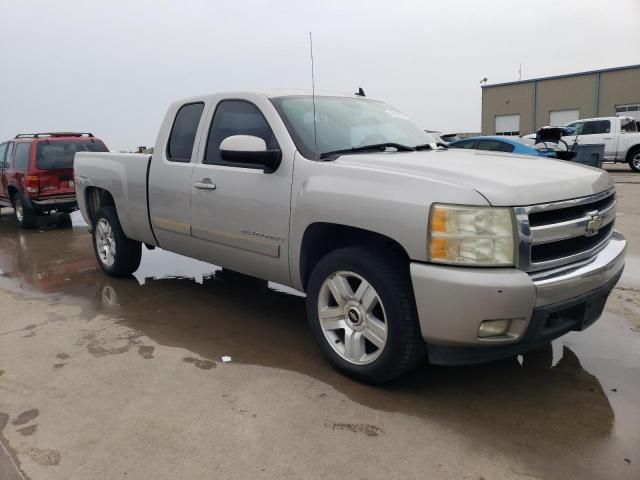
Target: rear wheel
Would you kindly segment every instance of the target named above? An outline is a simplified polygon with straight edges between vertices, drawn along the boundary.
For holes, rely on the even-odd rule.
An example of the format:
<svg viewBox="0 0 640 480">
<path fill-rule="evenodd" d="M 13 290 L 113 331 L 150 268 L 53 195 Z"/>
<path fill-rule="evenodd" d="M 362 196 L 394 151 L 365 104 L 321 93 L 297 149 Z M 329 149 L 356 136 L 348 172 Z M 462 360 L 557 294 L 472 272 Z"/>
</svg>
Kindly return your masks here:
<svg viewBox="0 0 640 480">
<path fill-rule="evenodd" d="M 374 384 L 384 383 L 413 368 L 424 357 L 425 345 L 421 335 L 408 274 L 400 259 L 381 251 L 364 247 L 348 247 L 331 252 L 320 261 L 311 275 L 307 292 L 307 311 L 311 330 L 321 350 L 335 368 L 348 375 L 361 381 Z"/>
<path fill-rule="evenodd" d="M 103 207 L 96 213 L 93 224 L 93 242 L 96 258 L 102 270 L 110 276 L 119 277 L 128 276 L 138 269 L 141 260 L 142 248 L 142 243 L 127 238 L 122 230 L 115 207 Z"/>
<path fill-rule="evenodd" d="M 631 150 L 629 154 L 629 158 L 628 162 L 631 168 L 634 172 L 640 172 L 640 148 L 638 147 L 637 147 L 632 150 Z"/>
<path fill-rule="evenodd" d="M 13 202 L 15 218 L 21 228 L 27 229 L 31 229 L 37 227 L 37 213 L 33 208 L 28 207 L 21 194 L 17 193 L 14 197 Z"/>
</svg>

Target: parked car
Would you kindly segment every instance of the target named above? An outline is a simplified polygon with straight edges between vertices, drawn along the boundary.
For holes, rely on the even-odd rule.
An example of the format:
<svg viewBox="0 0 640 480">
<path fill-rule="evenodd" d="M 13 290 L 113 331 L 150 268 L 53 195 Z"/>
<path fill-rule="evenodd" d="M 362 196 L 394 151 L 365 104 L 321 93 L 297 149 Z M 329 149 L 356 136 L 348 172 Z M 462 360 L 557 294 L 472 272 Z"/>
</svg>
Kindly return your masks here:
<svg viewBox="0 0 640 480">
<path fill-rule="evenodd" d="M 76 153 L 77 198 L 82 215 L 90 225 L 98 266 L 109 276 L 127 276 L 139 267 L 143 244 L 203 260 L 243 274 L 271 280 L 305 292 L 310 330 L 332 366 L 358 379 L 374 383 L 385 382 L 414 367 L 426 354 L 432 364 L 464 364 L 515 356 L 573 330 L 583 330 L 599 318 L 607 298 L 623 271 L 626 241 L 614 228 L 616 205 L 614 183 L 606 172 L 542 158 L 512 158 L 487 152 L 479 163 L 476 152 L 437 148 L 429 135 L 389 105 L 357 96 L 315 96 L 307 93 L 237 93 L 199 96 L 172 104 L 164 118 L 152 154 Z"/>
<path fill-rule="evenodd" d="M 58 132 L 60 133 L 49 133 L 20 134 L 10 141 L 0 143 L 0 206 L 13 207 L 16 219 L 22 228 L 32 228 L 36 226 L 37 216 L 41 214 L 47 214 L 52 211 L 71 212 L 77 209 L 75 190 L 73 164 L 75 153 L 82 151 L 101 152 L 109 151 L 103 142 L 89 133 Z"/>
<path fill-rule="evenodd" d="M 567 127 L 575 128 L 575 134 L 562 138 L 569 146 L 575 142 L 579 144 L 605 144 L 604 162 L 628 163 L 634 172 L 640 172 L 640 134 L 636 120 L 629 117 L 600 117 L 596 118 L 583 119 L 567 124 Z"/>
<path fill-rule="evenodd" d="M 517 138 L 513 137 L 495 136 L 481 136 L 479 137 L 472 137 L 450 143 L 448 147 L 453 148 L 481 150 L 510 153 L 522 155 L 541 156 L 555 158 L 555 152 L 551 149 L 536 149 L 524 143 Z"/>
</svg>

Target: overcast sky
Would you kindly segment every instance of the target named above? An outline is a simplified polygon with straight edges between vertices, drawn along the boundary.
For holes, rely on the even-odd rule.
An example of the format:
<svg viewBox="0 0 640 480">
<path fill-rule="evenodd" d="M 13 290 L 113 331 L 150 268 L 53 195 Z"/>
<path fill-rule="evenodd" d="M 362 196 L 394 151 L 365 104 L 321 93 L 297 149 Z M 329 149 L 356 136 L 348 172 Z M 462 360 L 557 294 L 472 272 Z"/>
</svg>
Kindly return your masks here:
<svg viewBox="0 0 640 480">
<path fill-rule="evenodd" d="M 91 131 L 102 138 L 112 150 L 133 149 L 138 145 L 151 145 L 168 104 L 177 98 L 220 91 L 271 88 L 310 88 L 309 31 L 313 31 L 317 89 L 353 92 L 361 85 L 369 96 L 386 101 L 409 115 L 423 128 L 446 131 L 480 131 L 481 90 L 479 80 L 487 76 L 490 83 L 518 80 L 518 64 L 522 63 L 522 79 L 640 63 L 640 0 L 598 1 L 593 0 L 481 1 L 359 1 L 173 0 L 48 1 L 0 0 L 0 141 L 20 132 L 74 130 Z"/>
</svg>

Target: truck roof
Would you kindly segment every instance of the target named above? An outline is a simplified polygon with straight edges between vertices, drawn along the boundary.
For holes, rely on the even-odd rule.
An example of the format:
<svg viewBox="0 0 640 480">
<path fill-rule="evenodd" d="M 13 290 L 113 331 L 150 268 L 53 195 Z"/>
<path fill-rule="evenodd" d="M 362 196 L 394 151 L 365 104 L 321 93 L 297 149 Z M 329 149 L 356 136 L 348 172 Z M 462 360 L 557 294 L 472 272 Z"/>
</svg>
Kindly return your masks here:
<svg viewBox="0 0 640 480">
<path fill-rule="evenodd" d="M 611 121 L 612 120 L 621 119 L 625 119 L 634 120 L 630 117 L 624 116 L 610 116 L 606 117 L 600 117 L 586 118 L 582 118 L 569 123 L 588 121 L 607 120 Z"/>
<path fill-rule="evenodd" d="M 290 96 L 311 96 L 313 91 L 302 89 L 268 89 L 264 90 L 256 90 L 236 91 L 220 92 L 213 94 L 208 94 L 195 96 L 181 99 L 174 102 L 182 104 L 197 101 L 209 100 L 215 96 L 221 96 L 231 98 L 238 96 L 257 95 L 263 96 L 269 98 L 274 98 Z M 364 97 L 360 96 L 355 93 L 350 93 L 315 90 L 315 96 L 322 96 L 343 97 L 352 98 L 363 98 L 370 99 L 370 97 Z"/>
</svg>

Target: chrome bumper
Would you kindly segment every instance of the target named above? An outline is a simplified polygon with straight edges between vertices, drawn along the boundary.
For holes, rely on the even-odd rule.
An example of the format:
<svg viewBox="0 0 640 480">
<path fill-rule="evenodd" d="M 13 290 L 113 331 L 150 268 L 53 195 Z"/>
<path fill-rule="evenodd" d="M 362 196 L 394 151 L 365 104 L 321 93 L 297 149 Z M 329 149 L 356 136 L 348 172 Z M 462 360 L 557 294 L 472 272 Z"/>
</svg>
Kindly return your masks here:
<svg viewBox="0 0 640 480">
<path fill-rule="evenodd" d="M 536 306 L 542 306 L 561 302 L 578 296 L 595 289 L 605 284 L 623 270 L 627 242 L 620 233 L 614 231 L 607 246 L 596 255 L 584 261 L 547 271 L 531 274 L 531 278 L 536 288 Z"/>
<path fill-rule="evenodd" d="M 627 242 L 621 234 L 614 232 L 606 246 L 593 257 L 573 264 L 542 272 L 528 273 L 512 268 L 466 268 L 417 263 L 411 263 L 411 275 L 422 334 L 428 344 L 479 347 L 495 347 L 500 345 L 517 344 L 527 333 L 537 312 L 577 299 L 588 297 L 590 293 L 612 288 L 623 269 Z M 510 319 L 512 324 L 506 334 L 496 337 L 478 338 L 478 330 L 483 320 Z"/>
</svg>

